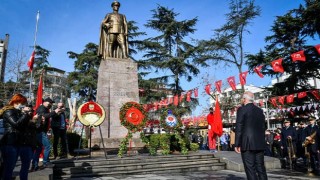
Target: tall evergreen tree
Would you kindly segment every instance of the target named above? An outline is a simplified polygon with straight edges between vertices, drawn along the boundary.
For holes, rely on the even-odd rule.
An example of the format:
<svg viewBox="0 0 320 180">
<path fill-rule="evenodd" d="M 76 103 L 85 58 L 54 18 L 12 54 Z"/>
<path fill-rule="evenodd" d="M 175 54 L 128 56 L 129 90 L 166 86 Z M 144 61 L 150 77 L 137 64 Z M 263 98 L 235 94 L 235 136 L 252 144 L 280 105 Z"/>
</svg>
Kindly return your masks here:
<svg viewBox="0 0 320 180">
<path fill-rule="evenodd" d="M 320 78 L 319 70 L 320 66 L 319 64 L 320 58 L 314 47 L 306 43 L 309 37 L 305 32 L 305 19 L 302 18 L 301 11 L 292 10 L 282 16 L 278 16 L 271 28 L 272 34 L 265 39 L 269 44 L 265 46 L 265 50 L 261 50 L 257 55 L 247 55 L 248 59 L 247 63 L 250 69 L 252 69 L 258 65 L 266 65 L 263 69 L 263 73 L 272 77 L 279 77 L 283 74 L 274 72 L 270 64 L 270 62 L 279 58 L 283 58 L 283 62 L 282 64 L 284 68 L 286 77 L 284 81 L 275 84 L 271 90 L 274 95 L 285 95 L 307 90 L 311 88 L 308 82 L 310 78 Z M 304 53 L 306 56 L 306 62 L 293 62 L 290 55 L 301 50 L 305 50 Z"/>
<path fill-rule="evenodd" d="M 158 36 L 146 39 L 142 48 L 146 52 L 143 58 L 145 58 L 143 62 L 151 67 L 156 69 L 156 73 L 160 70 L 169 72 L 169 73 L 153 79 L 153 81 L 163 85 L 167 85 L 168 88 L 172 90 L 173 95 L 180 95 L 183 90 L 181 86 L 181 78 L 186 78 L 187 81 L 191 81 L 193 77 L 199 73 L 199 69 L 192 63 L 195 47 L 184 39 L 196 31 L 195 26 L 197 22 L 197 17 L 190 20 L 186 20 L 178 21 L 177 18 L 178 14 L 173 11 L 173 9 L 169 9 L 159 5 L 157 8 L 152 10 L 152 19 L 147 22 L 145 26 L 159 32 Z"/>
<path fill-rule="evenodd" d="M 73 90 L 73 92 L 78 94 L 80 98 L 80 102 L 85 102 L 89 100 L 95 100 L 96 98 L 97 89 L 98 71 L 101 59 L 99 58 L 97 53 L 98 51 L 98 47 L 96 44 L 92 43 L 88 43 L 82 53 L 78 54 L 70 51 L 68 52 L 69 56 L 69 58 L 77 60 L 74 63 L 74 71 L 69 73 L 68 79 L 68 83 L 69 87 Z"/>
</svg>

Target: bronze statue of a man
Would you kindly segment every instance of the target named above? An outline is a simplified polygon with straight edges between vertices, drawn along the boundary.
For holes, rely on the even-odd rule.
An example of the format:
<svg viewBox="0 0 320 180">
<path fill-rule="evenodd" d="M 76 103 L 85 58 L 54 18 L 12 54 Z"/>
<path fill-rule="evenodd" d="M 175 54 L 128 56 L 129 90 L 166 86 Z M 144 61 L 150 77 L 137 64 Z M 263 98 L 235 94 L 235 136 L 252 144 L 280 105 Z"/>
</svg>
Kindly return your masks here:
<svg viewBox="0 0 320 180">
<path fill-rule="evenodd" d="M 119 14 L 118 11 L 120 6 L 120 2 L 115 1 L 111 4 L 112 10 L 113 8 L 113 13 L 111 13 L 107 14 L 101 24 L 100 39 L 98 54 L 104 59 L 107 59 L 108 57 L 115 58 L 128 58 L 128 39 L 127 41 L 128 30 L 127 23 L 125 15 Z"/>
</svg>

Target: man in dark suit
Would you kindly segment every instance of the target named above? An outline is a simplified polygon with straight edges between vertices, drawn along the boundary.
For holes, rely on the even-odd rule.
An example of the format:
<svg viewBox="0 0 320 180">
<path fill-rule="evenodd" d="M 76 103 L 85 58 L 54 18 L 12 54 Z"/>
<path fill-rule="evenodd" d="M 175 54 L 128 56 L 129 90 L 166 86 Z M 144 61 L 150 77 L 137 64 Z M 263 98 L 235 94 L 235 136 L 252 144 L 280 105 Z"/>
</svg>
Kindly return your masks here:
<svg viewBox="0 0 320 180">
<path fill-rule="evenodd" d="M 237 153 L 241 153 L 241 155 L 245 170 L 247 179 L 252 180 L 260 179 L 261 180 L 266 180 L 267 178 L 266 169 L 264 165 L 264 151 L 266 147 L 265 140 L 265 129 L 266 131 L 265 122 L 265 117 L 262 110 L 258 107 L 253 104 L 254 96 L 252 92 L 247 91 L 243 94 L 242 98 L 242 102 L 244 106 L 240 107 L 237 112 L 236 126 L 235 143 L 235 150 Z"/>
</svg>

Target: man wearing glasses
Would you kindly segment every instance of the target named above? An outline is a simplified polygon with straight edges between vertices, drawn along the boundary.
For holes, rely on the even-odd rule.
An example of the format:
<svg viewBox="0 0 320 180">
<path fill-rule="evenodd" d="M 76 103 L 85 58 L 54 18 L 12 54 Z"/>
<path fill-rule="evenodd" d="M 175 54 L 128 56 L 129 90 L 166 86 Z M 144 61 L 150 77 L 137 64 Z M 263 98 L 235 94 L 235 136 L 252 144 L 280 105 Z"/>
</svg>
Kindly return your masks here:
<svg viewBox="0 0 320 180">
<path fill-rule="evenodd" d="M 53 148 L 54 158 L 55 160 L 58 156 L 58 148 L 59 138 L 61 142 L 61 151 L 60 158 L 66 158 L 67 156 L 67 147 L 66 138 L 67 140 L 66 131 L 67 130 L 66 125 L 67 125 L 65 111 L 64 103 L 58 103 L 58 105 L 57 107 L 60 111 L 56 115 L 52 117 L 51 126 L 51 127 L 53 134 Z"/>
</svg>

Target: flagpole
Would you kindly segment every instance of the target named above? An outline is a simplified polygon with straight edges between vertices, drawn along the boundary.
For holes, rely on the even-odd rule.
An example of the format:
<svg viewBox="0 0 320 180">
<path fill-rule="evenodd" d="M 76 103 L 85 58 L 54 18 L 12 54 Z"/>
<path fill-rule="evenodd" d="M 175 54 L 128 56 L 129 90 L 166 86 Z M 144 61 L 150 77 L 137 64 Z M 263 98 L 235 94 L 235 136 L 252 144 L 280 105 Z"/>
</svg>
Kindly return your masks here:
<svg viewBox="0 0 320 180">
<path fill-rule="evenodd" d="M 38 24 L 40 13 L 39 9 L 37 12 L 36 20 L 36 24 L 34 38 L 34 45 L 33 52 L 35 52 L 36 46 L 37 34 L 38 28 Z M 30 77 L 29 93 L 29 99 L 31 103 L 32 101 L 32 88 L 33 74 L 33 70 L 31 70 Z"/>
</svg>

